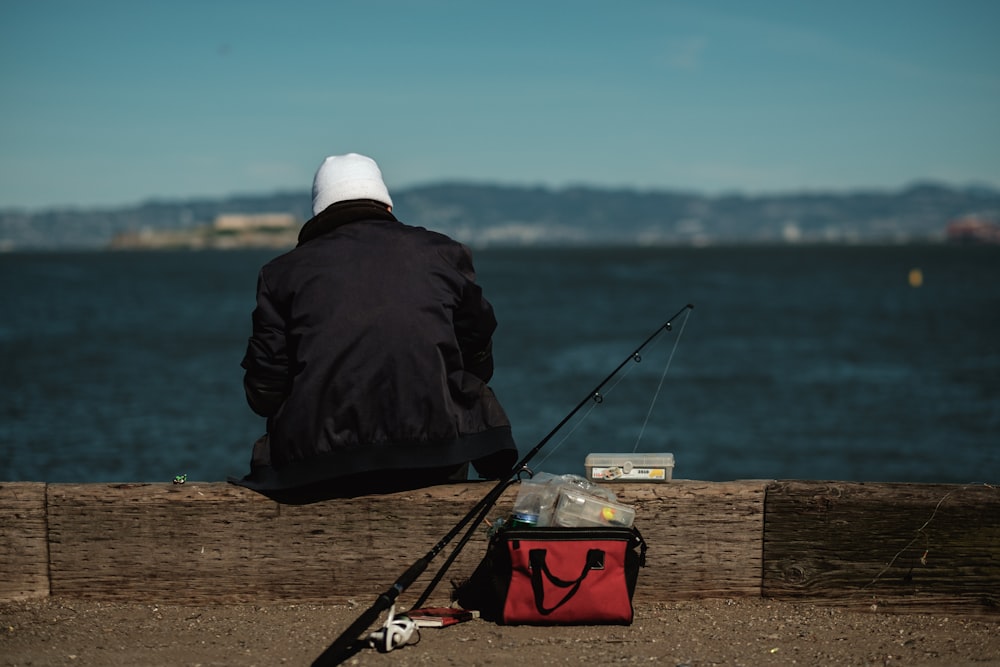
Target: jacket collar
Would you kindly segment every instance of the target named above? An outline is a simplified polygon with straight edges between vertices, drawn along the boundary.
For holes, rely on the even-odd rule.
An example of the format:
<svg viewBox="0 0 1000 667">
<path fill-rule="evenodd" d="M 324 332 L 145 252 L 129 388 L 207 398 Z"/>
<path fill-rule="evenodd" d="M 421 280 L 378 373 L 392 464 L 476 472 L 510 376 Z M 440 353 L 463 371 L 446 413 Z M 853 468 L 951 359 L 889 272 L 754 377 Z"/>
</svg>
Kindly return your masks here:
<svg viewBox="0 0 1000 667">
<path fill-rule="evenodd" d="M 322 211 L 304 224 L 298 235 L 298 246 L 303 244 L 347 224 L 360 221 L 371 220 L 398 221 L 387 208 L 384 204 L 371 200 L 351 200 L 333 204 Z"/>
</svg>

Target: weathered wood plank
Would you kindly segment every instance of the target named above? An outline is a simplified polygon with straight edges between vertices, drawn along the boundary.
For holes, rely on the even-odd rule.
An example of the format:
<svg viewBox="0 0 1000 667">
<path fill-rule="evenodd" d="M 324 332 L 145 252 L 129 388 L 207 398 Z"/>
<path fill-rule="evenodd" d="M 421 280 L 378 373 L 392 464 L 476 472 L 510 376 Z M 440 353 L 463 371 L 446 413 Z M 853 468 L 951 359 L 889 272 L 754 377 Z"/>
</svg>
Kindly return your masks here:
<svg viewBox="0 0 1000 667">
<path fill-rule="evenodd" d="M 51 590 L 54 595 L 105 598 L 160 599 L 178 600 L 243 599 L 232 591 L 254 586 L 258 572 L 275 564 L 260 556 L 257 544 L 279 513 L 276 503 L 229 485 L 111 484 L 50 484 L 48 494 Z"/>
<path fill-rule="evenodd" d="M 636 524 L 649 545 L 648 566 L 641 574 L 636 595 L 661 600 L 713 597 L 760 596 L 761 566 L 766 481 L 709 482 L 677 481 L 665 484 L 609 484 L 623 502 L 636 508 Z"/>
<path fill-rule="evenodd" d="M 395 578 L 428 550 L 492 487 L 486 484 L 456 484 L 403 493 L 328 501 L 306 506 L 280 505 L 239 487 L 224 484 L 50 485 L 48 498 L 52 592 L 60 595 L 103 598 L 237 601 L 290 600 L 335 602 L 378 595 L 394 582 Z M 660 485 L 611 484 L 621 500 L 637 508 L 637 524 L 649 544 L 648 567 L 641 573 L 637 595 L 651 599 L 759 595 L 765 482 L 677 482 Z M 485 550 L 485 534 L 480 530 L 451 567 L 432 599 L 447 600 L 451 583 L 470 575 Z M 448 548 L 433 561 L 427 573 L 410 588 L 414 596 L 420 593 L 450 552 Z M 512 505 L 517 487 L 507 490 L 491 516 L 502 516 Z"/>
<path fill-rule="evenodd" d="M 32 482 L 10 482 L 0 484 L 0 600 L 13 600 L 47 596 L 49 591 L 45 496 L 45 484 Z"/>
<path fill-rule="evenodd" d="M 808 599 L 884 609 L 939 612 L 952 610 L 991 613 L 1000 612 L 1000 489 L 989 485 L 879 484 L 798 481 L 774 483 L 768 488 L 765 506 L 763 596 L 781 599 Z"/>
<path fill-rule="evenodd" d="M 330 501 L 302 507 L 280 505 L 244 489 L 226 484 L 14 484 L 0 484 L 0 501 L 5 520 L 0 530 L 0 559 L 5 573 L 0 599 L 52 594 L 83 597 L 192 602 L 371 600 L 438 541 L 493 485 L 468 483 L 395 494 Z M 990 486 L 741 481 L 719 483 L 677 481 L 667 484 L 613 484 L 609 488 L 637 510 L 637 524 L 649 544 L 648 566 L 640 575 L 637 599 L 672 599 L 756 595 L 898 610 L 996 613 L 1000 608 L 1000 491 Z M 446 602 L 450 584 L 469 575 L 483 554 L 486 534 L 480 530 L 448 572 L 432 600 Z M 450 552 L 448 547 L 403 597 L 418 595 Z M 502 497 L 490 516 L 501 516 L 513 506 L 515 487 Z"/>
<path fill-rule="evenodd" d="M 459 485 L 404 493 L 329 501 L 306 506 L 283 506 L 245 489 L 226 484 L 117 484 L 51 485 L 49 493 L 49 526 L 53 594 L 101 598 L 237 601 L 286 600 L 343 602 L 355 596 L 382 593 L 400 572 L 428 550 L 488 489 L 480 484 Z"/>
</svg>

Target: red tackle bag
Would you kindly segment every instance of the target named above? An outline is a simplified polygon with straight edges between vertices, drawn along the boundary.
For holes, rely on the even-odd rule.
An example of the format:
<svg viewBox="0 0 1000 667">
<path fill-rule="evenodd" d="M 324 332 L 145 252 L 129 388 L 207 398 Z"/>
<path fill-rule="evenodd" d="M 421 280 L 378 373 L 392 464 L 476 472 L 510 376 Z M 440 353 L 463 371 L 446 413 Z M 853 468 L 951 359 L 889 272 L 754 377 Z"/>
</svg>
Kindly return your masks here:
<svg viewBox="0 0 1000 667">
<path fill-rule="evenodd" d="M 461 588 L 457 600 L 468 608 L 481 608 L 483 617 L 505 624 L 572 625 L 599 624 L 631 624 L 633 617 L 632 600 L 639 568 L 645 565 L 646 544 L 636 528 L 609 527 L 553 528 L 502 529 L 492 537 L 485 557 L 470 582 L 479 578 L 478 599 L 463 601 Z M 485 593 L 481 585 L 483 579 L 488 580 Z"/>
</svg>

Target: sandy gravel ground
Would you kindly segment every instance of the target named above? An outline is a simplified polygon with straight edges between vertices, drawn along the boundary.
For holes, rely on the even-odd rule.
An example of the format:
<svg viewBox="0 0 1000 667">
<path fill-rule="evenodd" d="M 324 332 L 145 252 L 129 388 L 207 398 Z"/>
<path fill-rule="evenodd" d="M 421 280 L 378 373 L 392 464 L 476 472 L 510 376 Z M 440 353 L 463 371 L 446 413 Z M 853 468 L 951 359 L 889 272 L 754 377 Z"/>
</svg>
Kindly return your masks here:
<svg viewBox="0 0 1000 667">
<path fill-rule="evenodd" d="M 628 627 L 504 627 L 478 619 L 448 628 L 422 629 L 419 643 L 383 654 L 368 648 L 344 662 L 350 665 L 588 665 L 649 664 L 698 667 L 709 665 L 821 665 L 1000 666 L 1000 617 L 962 617 L 951 615 L 895 615 L 753 599 L 644 604 L 637 601 L 635 623 Z M 371 603 L 369 599 L 352 606 L 290 605 L 244 605 L 206 606 L 104 602 L 54 598 L 0 604 L 0 666 L 244 666 L 309 665 Z"/>
</svg>

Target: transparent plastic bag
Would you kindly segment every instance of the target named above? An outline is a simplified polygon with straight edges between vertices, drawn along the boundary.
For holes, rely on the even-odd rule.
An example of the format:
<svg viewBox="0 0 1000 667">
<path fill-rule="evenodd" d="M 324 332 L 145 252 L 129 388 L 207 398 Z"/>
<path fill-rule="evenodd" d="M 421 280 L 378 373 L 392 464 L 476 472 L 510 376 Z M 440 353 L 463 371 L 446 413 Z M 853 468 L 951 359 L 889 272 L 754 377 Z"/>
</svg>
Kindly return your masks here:
<svg viewBox="0 0 1000 667">
<path fill-rule="evenodd" d="M 510 524 L 514 527 L 584 526 L 612 525 L 631 526 L 634 513 L 632 509 L 617 502 L 617 498 L 612 491 L 580 476 L 571 474 L 557 475 L 541 472 L 528 479 L 521 480 L 519 492 L 516 498 Z"/>
</svg>

